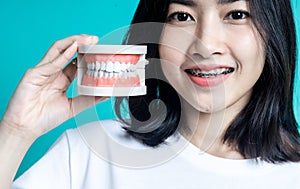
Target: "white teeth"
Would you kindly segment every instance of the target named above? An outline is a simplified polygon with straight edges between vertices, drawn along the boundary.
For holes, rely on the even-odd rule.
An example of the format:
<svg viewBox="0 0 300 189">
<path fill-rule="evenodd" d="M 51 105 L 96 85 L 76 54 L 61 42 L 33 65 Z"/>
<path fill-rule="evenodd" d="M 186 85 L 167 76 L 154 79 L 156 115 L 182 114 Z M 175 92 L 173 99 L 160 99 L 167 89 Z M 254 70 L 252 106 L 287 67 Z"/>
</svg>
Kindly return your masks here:
<svg viewBox="0 0 300 189">
<path fill-rule="evenodd" d="M 105 62 L 101 62 L 100 69 L 100 70 L 105 71 L 106 66 Z"/>
<path fill-rule="evenodd" d="M 194 70 L 193 71 L 200 74 L 220 74 L 224 72 L 229 70 L 229 68 L 224 68 L 220 69 L 212 70 L 208 71 Z"/>
<path fill-rule="evenodd" d="M 129 63 L 131 62 L 125 63 L 126 62 L 119 63 L 121 62 L 117 61 L 113 63 L 112 61 L 104 62 L 99 62 L 97 61 L 92 63 L 87 63 L 87 70 L 86 74 L 93 77 L 111 77 L 109 78 L 116 77 L 134 77 L 137 75 L 137 71 L 136 73 L 137 66 L 134 64 Z"/>
<path fill-rule="evenodd" d="M 129 61 L 126 65 L 126 70 L 129 70 L 130 72 L 129 68 L 131 67 L 131 63 Z"/>
<path fill-rule="evenodd" d="M 91 70 L 91 64 L 87 64 L 88 71 L 89 70 Z"/>
<path fill-rule="evenodd" d="M 130 72 L 134 72 L 136 69 L 136 65 L 132 64 L 131 66 L 130 64 L 129 70 Z"/>
<path fill-rule="evenodd" d="M 104 72 L 103 71 L 99 71 L 98 73 L 98 77 L 103 77 L 104 76 Z"/>
<path fill-rule="evenodd" d="M 121 66 L 120 62 L 116 61 L 114 64 L 114 72 L 120 72 L 121 70 Z"/>
<path fill-rule="evenodd" d="M 190 73 L 196 76 L 203 77 L 215 77 L 222 74 L 227 74 L 231 72 L 232 72 L 232 68 L 218 68 L 218 69 L 207 71 L 196 69 L 189 70 Z"/>
<path fill-rule="evenodd" d="M 218 69 L 217 73 L 220 74 L 230 69 L 226 68 L 221 68 L 223 69 Z"/>
<path fill-rule="evenodd" d="M 93 73 L 93 77 L 97 77 L 98 76 L 98 72 L 96 71 Z"/>
<path fill-rule="evenodd" d="M 216 74 L 221 74 L 222 73 L 222 69 L 216 69 L 215 72 L 216 70 Z"/>
<path fill-rule="evenodd" d="M 127 79 L 128 75 L 128 72 L 122 72 L 122 76 L 120 77 Z"/>
<path fill-rule="evenodd" d="M 109 72 L 113 72 L 114 70 L 114 66 L 112 62 L 110 61 L 109 61 L 106 66 L 106 71 Z"/>
<path fill-rule="evenodd" d="M 126 64 L 127 63 L 123 62 L 121 64 L 120 70 L 121 68 L 121 71 L 125 72 L 127 67 L 126 68 Z"/>
<path fill-rule="evenodd" d="M 136 73 L 134 72 L 129 72 L 129 77 L 135 77 L 136 75 Z"/>
<path fill-rule="evenodd" d="M 123 77 L 125 75 L 123 74 L 127 72 L 119 72 L 118 75 L 119 77 Z"/>
<path fill-rule="evenodd" d="M 92 76 L 93 74 L 94 73 L 90 70 L 88 70 L 87 73 L 88 76 Z"/>
<path fill-rule="evenodd" d="M 96 70 L 99 71 L 101 67 L 101 65 L 97 60 L 96 62 Z"/>
</svg>

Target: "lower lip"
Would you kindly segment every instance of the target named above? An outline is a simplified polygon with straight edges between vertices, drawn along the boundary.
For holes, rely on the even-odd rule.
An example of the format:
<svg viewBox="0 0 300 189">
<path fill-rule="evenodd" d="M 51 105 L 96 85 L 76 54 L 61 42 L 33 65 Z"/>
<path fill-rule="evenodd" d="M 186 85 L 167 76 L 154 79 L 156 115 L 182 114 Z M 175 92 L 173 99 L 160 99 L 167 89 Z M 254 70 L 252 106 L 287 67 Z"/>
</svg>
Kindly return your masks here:
<svg viewBox="0 0 300 189">
<path fill-rule="evenodd" d="M 218 77 L 212 77 L 206 78 L 202 77 L 194 76 L 190 74 L 188 74 L 189 78 L 196 84 L 202 87 L 213 87 L 218 85 L 224 82 L 232 73 L 229 73 L 229 74 L 217 76 Z"/>
</svg>

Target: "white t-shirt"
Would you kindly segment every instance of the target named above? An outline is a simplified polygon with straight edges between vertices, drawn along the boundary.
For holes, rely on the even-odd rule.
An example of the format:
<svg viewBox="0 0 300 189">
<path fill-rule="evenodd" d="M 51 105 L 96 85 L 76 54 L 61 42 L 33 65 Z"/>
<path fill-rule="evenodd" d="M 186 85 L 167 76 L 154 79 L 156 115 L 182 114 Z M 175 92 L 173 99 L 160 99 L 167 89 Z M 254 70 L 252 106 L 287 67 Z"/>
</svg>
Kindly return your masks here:
<svg viewBox="0 0 300 189">
<path fill-rule="evenodd" d="M 193 145 L 179 135 L 174 136 L 169 138 L 166 143 L 156 148 L 152 148 L 144 145 L 127 134 L 121 127 L 121 123 L 111 120 L 106 121 L 95 122 L 70 130 L 66 131 L 63 135 L 49 151 L 45 156 L 14 182 L 12 188 L 33 189 L 97 189 L 158 189 L 162 188 L 183 189 L 198 189 L 202 188 L 207 189 L 257 189 L 261 188 L 266 189 L 300 189 L 300 163 L 293 163 L 275 164 L 252 160 L 232 160 L 216 157 L 200 151 Z"/>
</svg>

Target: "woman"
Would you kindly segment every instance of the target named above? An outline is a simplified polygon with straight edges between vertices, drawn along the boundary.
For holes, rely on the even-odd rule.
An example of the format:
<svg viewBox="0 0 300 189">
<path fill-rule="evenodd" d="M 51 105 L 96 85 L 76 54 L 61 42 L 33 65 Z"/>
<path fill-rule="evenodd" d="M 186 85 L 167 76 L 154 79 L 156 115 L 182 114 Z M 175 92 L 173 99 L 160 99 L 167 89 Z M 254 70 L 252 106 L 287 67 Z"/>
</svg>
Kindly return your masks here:
<svg viewBox="0 0 300 189">
<path fill-rule="evenodd" d="M 149 1 L 141 0 L 132 23 L 126 39 L 129 44 L 148 44 L 149 71 L 150 77 L 146 84 L 148 88 L 147 95 L 128 99 L 131 120 L 129 125 L 112 120 L 88 124 L 75 130 L 67 131 L 46 155 L 17 181 L 13 184 L 14 188 L 156 188 L 299 188 L 300 162 L 299 134 L 293 112 L 292 104 L 293 84 L 295 65 L 295 33 L 289 0 L 265 1 L 253 0 L 249 1 L 159 0 Z M 4 162 L 0 177 L 1 188 L 9 188 L 11 181 L 24 154 L 36 138 L 91 105 L 106 98 L 104 97 L 90 98 L 81 96 L 71 100 L 66 98 L 65 92 L 75 74 L 76 67 L 72 64 L 61 70 L 70 58 L 75 54 L 78 44 L 97 44 L 97 38 L 93 36 L 73 36 L 55 43 L 37 66 L 27 72 L 11 100 L 6 113 L 1 121 L 0 134 L 1 162 Z M 116 99 L 116 109 L 121 120 L 121 106 L 124 99 Z M 151 22 L 149 28 L 141 30 L 138 23 Z M 170 85 L 162 81 L 166 79 Z M 155 104 L 152 99 L 158 99 Z M 153 37 L 150 41 L 149 34 Z"/>
</svg>

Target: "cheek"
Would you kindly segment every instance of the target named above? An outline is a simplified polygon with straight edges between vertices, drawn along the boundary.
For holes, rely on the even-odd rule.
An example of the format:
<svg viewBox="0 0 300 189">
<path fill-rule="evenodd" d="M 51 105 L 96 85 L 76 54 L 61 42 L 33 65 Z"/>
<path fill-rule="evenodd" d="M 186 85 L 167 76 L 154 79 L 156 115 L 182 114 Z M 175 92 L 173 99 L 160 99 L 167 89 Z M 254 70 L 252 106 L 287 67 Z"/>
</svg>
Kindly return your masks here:
<svg viewBox="0 0 300 189">
<path fill-rule="evenodd" d="M 236 61 L 238 68 L 237 72 L 242 73 L 249 73 L 248 77 L 255 76 L 259 76 L 261 73 L 263 69 L 265 61 L 265 50 L 263 46 L 264 46 L 261 38 L 257 31 L 248 27 L 249 28 L 240 29 L 239 32 L 231 32 L 235 34 L 235 36 L 231 35 L 229 40 L 228 41 L 229 45 L 227 45 L 231 48 L 230 51 L 232 55 Z M 252 32 L 248 32 L 251 31 L 252 29 Z"/>
<path fill-rule="evenodd" d="M 229 106 L 241 99 L 241 97 L 245 97 L 241 102 L 243 107 L 247 103 L 251 95 L 252 89 L 255 84 L 261 75 L 264 67 L 265 61 L 265 51 L 262 40 L 259 35 L 255 32 L 246 31 L 242 32 L 236 33 L 235 37 L 231 37 L 230 46 L 231 47 L 230 51 L 237 64 L 237 68 L 236 73 L 228 83 L 226 83 L 226 101 Z"/>
<path fill-rule="evenodd" d="M 180 63 L 183 59 L 184 61 L 184 56 L 182 52 L 181 52 L 177 49 L 175 49 L 169 46 L 164 45 L 160 45 L 159 49 L 160 59 L 172 64 L 180 66 L 179 65 L 179 61 Z"/>
<path fill-rule="evenodd" d="M 159 50 L 160 54 L 160 58 L 164 60 L 168 60 L 168 61 L 173 63 L 176 64 L 180 62 L 181 63 L 185 60 L 186 54 L 186 53 L 192 42 L 195 37 L 193 33 L 194 28 L 192 27 L 188 27 L 183 29 L 181 28 L 175 27 L 171 25 L 166 25 L 160 39 Z"/>
</svg>

